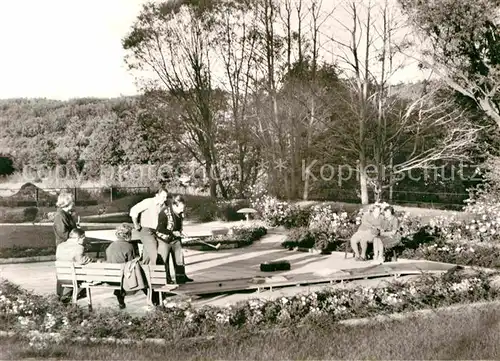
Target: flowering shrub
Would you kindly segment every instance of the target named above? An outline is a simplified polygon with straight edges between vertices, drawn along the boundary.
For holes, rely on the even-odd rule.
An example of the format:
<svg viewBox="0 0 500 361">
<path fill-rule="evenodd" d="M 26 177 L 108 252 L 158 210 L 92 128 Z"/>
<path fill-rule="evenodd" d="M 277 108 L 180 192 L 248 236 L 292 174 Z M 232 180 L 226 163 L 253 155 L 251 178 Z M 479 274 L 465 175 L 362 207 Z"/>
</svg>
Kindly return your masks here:
<svg viewBox="0 0 500 361">
<path fill-rule="evenodd" d="M 359 223 L 361 218 L 359 213 L 349 215 L 346 211 L 338 212 L 330 205 L 316 205 L 311 208 L 311 214 L 309 223 L 309 227 L 313 230 L 324 232 L 328 234 L 334 235 L 339 238 L 349 238 L 355 231 L 356 227 Z"/>
<path fill-rule="evenodd" d="M 221 244 L 221 248 L 234 248 L 234 246 L 239 247 L 251 245 L 254 241 L 258 240 L 267 234 L 267 228 L 258 223 L 247 224 L 245 222 L 240 225 L 232 227 L 227 235 L 214 236 L 204 240 L 204 242 L 215 245 L 219 243 Z M 211 249 L 204 245 L 199 243 L 197 239 L 189 240 L 182 243 L 187 247 L 196 246 L 200 246 L 204 249 Z"/>
<path fill-rule="evenodd" d="M 271 300 L 255 299 L 224 307 L 206 306 L 195 308 L 188 302 L 176 303 L 166 300 L 163 308 L 142 317 L 133 317 L 128 314 L 117 311 L 99 310 L 92 312 L 68 306 L 62 306 L 53 300 L 32 294 L 14 287 L 5 281 L 0 286 L 0 310 L 1 324 L 4 329 L 23 331 L 34 330 L 46 332 L 59 332 L 64 336 L 105 337 L 118 337 L 139 339 L 151 337 L 173 340 L 193 336 L 211 334 L 236 327 L 261 327 L 304 322 L 310 317 L 326 316 L 334 320 L 343 320 L 355 317 L 365 317 L 396 312 L 407 311 L 431 307 L 439 307 L 461 302 L 471 302 L 494 299 L 499 295 L 495 288 L 490 287 L 489 276 L 483 273 L 469 274 L 455 270 L 441 276 L 425 275 L 402 283 L 394 282 L 379 288 L 364 287 L 348 288 L 328 288 L 309 294 L 302 294 Z M 38 307 L 39 302 L 45 307 Z"/>
<path fill-rule="evenodd" d="M 307 226 L 309 221 L 310 210 L 306 208 L 302 208 L 284 201 L 281 201 L 271 196 L 265 195 L 258 199 L 258 200 L 253 206 L 261 215 L 263 219 L 269 226 L 274 227 L 283 226 L 287 229 L 292 229 L 290 228 Z"/>
<path fill-rule="evenodd" d="M 403 250 L 401 256 L 408 259 L 424 259 L 432 261 L 463 265 L 474 266 L 489 268 L 500 268 L 500 248 L 490 245 L 485 244 L 481 245 L 472 245 L 468 246 L 440 241 L 432 244 L 422 245 L 415 249 L 409 249 Z"/>
</svg>

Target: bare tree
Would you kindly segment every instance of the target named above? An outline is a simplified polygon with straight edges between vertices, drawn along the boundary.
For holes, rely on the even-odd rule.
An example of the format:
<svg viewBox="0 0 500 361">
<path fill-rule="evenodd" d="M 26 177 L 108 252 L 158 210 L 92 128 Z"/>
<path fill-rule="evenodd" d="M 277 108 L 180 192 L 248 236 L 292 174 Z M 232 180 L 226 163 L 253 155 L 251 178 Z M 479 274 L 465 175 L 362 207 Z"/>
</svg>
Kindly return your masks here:
<svg viewBox="0 0 500 361">
<path fill-rule="evenodd" d="M 337 117 L 329 126 L 335 134 L 339 134 L 339 128 L 343 138 L 336 137 L 335 147 L 346 154 L 357 155 L 357 168 L 359 179 L 361 202 L 366 205 L 369 201 L 368 190 L 373 187 L 376 200 L 380 200 L 382 190 L 394 183 L 395 176 L 414 168 L 423 168 L 435 161 L 460 158 L 465 150 L 472 144 L 478 132 L 447 104 L 433 104 L 428 95 L 417 98 L 414 103 L 402 102 L 392 95 L 391 86 L 392 79 L 405 65 L 407 59 L 403 53 L 408 44 L 404 29 L 404 19 L 394 12 L 392 4 L 387 0 L 380 2 L 350 0 L 344 3 L 344 12 L 350 16 L 351 22 L 339 21 L 340 28 L 344 30 L 345 38 L 338 34 L 329 38 L 339 49 L 338 57 L 348 71 L 347 83 L 349 90 L 340 94 L 340 108 L 343 109 L 342 118 Z M 375 178 L 368 173 L 369 168 L 374 168 Z M 402 156 L 394 164 L 397 153 Z M 432 136 L 441 142 L 431 142 Z M 453 122 L 457 122 L 455 128 L 450 128 Z M 388 172 L 390 180 L 385 179 Z"/>
<path fill-rule="evenodd" d="M 218 166 L 218 153 L 216 148 L 217 122 L 214 115 L 219 106 L 212 85 L 211 50 L 210 39 L 207 35 L 210 24 L 206 22 L 206 14 L 184 4 L 179 8 L 169 3 L 157 4 L 148 2 L 143 8 L 131 31 L 123 41 L 123 46 L 128 52 L 126 61 L 130 68 L 142 71 L 146 89 L 165 90 L 168 96 L 160 91 L 153 91 L 148 94 L 157 96 L 157 103 L 164 105 L 163 117 L 183 130 L 182 135 L 175 138 L 179 143 L 185 146 L 204 167 L 209 177 L 211 196 L 216 196 L 218 183 L 223 197 L 228 196 L 221 181 L 220 170 Z M 171 113 L 174 107 L 166 104 L 168 98 L 174 99 L 176 104 L 180 109 L 180 113 L 176 114 Z M 164 129 L 170 129 L 166 125 Z"/>
<path fill-rule="evenodd" d="M 250 120 L 251 114 L 251 91 L 254 86 L 254 80 L 252 76 L 252 70 L 256 65 L 256 19 L 252 10 L 252 4 L 241 3 L 229 1 L 219 5 L 211 14 L 215 23 L 217 41 L 214 41 L 214 45 L 222 60 L 224 71 L 224 87 L 229 96 L 229 104 L 231 124 L 228 136 L 235 140 L 236 144 L 235 154 L 238 171 L 238 193 L 241 198 L 247 186 L 255 182 L 256 172 L 256 164 L 261 155 L 260 147 L 256 147 L 251 132 Z"/>
</svg>

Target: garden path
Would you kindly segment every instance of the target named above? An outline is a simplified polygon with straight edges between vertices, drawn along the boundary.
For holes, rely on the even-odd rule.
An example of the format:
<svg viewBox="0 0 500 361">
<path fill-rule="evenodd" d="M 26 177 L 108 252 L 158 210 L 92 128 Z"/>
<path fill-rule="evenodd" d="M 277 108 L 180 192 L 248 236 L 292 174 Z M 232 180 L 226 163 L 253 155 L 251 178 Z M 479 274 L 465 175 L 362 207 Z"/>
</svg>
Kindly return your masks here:
<svg viewBox="0 0 500 361">
<path fill-rule="evenodd" d="M 355 261 L 352 257 L 345 259 L 343 252 L 335 252 L 331 255 L 319 255 L 308 253 L 288 251 L 280 246 L 286 235 L 284 230 L 270 230 L 269 234 L 249 247 L 235 249 L 207 252 L 185 249 L 186 268 L 189 275 L 197 281 L 208 281 L 252 277 L 263 274 L 260 270 L 260 263 L 267 261 L 288 260 L 291 264 L 291 270 L 279 275 L 307 273 L 314 273 L 319 277 L 344 270 L 366 267 L 367 263 Z M 55 289 L 55 271 L 54 262 L 40 262 L 42 263 L 10 264 L 0 266 L 0 277 L 40 294 L 53 294 Z M 202 305 L 207 304 L 222 305 L 256 297 L 256 293 L 241 293 L 207 298 L 201 298 L 193 300 L 194 305 Z M 319 289 L 332 286 L 319 285 L 306 287 L 290 287 L 261 292 L 258 297 L 265 298 L 276 298 Z M 145 314 L 149 309 L 146 305 L 146 297 L 141 293 L 126 297 L 127 311 L 135 315 Z M 116 300 L 110 291 L 102 290 L 95 290 L 92 295 L 95 308 L 102 307 L 117 307 Z M 362 285 L 377 286 L 386 282 L 388 279 L 373 279 L 346 283 L 345 286 Z M 79 305 L 86 306 L 86 299 L 79 300 Z M 412 262 L 405 260 L 401 260 L 397 262 Z M 263 275 L 269 276 L 269 272 Z M 339 284 L 332 287 L 340 287 Z"/>
</svg>

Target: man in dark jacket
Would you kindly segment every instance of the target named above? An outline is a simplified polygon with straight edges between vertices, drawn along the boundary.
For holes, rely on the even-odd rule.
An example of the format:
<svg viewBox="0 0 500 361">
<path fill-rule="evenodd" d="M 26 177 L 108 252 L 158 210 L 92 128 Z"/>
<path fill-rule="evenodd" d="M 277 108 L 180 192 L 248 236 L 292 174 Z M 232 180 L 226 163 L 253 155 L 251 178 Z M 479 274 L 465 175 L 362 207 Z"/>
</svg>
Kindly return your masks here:
<svg viewBox="0 0 500 361">
<path fill-rule="evenodd" d="M 194 281 L 186 275 L 185 268 L 181 237 L 183 219 L 183 215 L 185 207 L 185 202 L 182 196 L 176 195 L 168 202 L 166 207 L 159 213 L 158 220 L 158 225 L 156 231 L 158 239 L 158 253 L 162 259 L 165 265 L 167 276 L 167 283 L 173 283 L 171 277 L 169 263 L 170 254 L 172 254 L 175 268 L 176 283 L 180 284 Z"/>
<path fill-rule="evenodd" d="M 109 245 L 106 250 L 106 263 L 126 263 L 136 258 L 135 250 L 133 246 L 130 242 L 132 237 L 132 231 L 133 227 L 126 223 L 124 223 L 117 227 L 115 233 L 117 239 Z M 125 295 L 125 291 L 122 289 L 118 290 L 115 290 L 114 293 L 118 301 L 120 309 L 124 309 L 126 306 L 124 301 Z"/>
</svg>

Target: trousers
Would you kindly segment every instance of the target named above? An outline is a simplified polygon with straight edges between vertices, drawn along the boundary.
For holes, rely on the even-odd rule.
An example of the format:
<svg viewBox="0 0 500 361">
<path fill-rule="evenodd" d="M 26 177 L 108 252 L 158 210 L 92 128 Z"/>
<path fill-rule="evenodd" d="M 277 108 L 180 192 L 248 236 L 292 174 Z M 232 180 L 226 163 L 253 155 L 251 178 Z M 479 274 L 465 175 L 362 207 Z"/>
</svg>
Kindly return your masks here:
<svg viewBox="0 0 500 361">
<path fill-rule="evenodd" d="M 158 239 L 158 253 L 166 266 L 168 268 L 170 254 L 172 255 L 175 266 L 184 266 L 184 258 L 183 253 L 182 244 L 180 240 L 175 240 L 171 242 L 167 242 L 160 239 Z"/>
<path fill-rule="evenodd" d="M 139 231 L 141 241 L 143 245 L 142 264 L 151 264 L 155 266 L 158 255 L 158 241 L 155 235 L 155 230 L 150 228 L 142 228 L 140 232 Z"/>
</svg>

